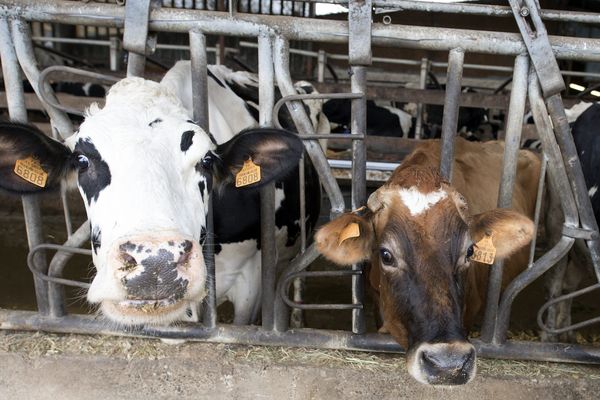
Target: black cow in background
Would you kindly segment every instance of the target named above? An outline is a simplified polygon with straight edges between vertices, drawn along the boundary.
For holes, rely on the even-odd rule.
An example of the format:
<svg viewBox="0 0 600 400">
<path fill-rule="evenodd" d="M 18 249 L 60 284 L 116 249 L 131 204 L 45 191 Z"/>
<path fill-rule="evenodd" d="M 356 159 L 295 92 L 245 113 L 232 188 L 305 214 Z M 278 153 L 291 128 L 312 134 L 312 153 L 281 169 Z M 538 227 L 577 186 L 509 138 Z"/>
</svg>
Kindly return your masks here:
<svg viewBox="0 0 600 400">
<path fill-rule="evenodd" d="M 581 164 L 593 210 L 598 224 L 600 215 L 600 195 L 598 191 L 600 176 L 600 103 L 580 103 L 566 111 L 569 122 L 573 121 L 571 125 L 571 131 Z M 546 282 L 546 287 L 549 299 L 572 292 L 578 289 L 584 279 L 593 271 L 591 258 L 586 245 L 582 239 L 577 239 L 568 255 L 549 271 Z M 560 238 L 564 219 L 557 200 L 554 196 L 550 196 L 550 203 L 546 210 L 546 229 L 548 233 L 550 244 L 554 243 Z M 571 325 L 571 310 L 572 300 L 568 300 L 559 303 L 548 310 L 546 324 L 551 328 L 559 328 Z M 547 341 L 574 341 L 574 332 L 555 335 L 542 332 L 542 338 Z"/>
</svg>

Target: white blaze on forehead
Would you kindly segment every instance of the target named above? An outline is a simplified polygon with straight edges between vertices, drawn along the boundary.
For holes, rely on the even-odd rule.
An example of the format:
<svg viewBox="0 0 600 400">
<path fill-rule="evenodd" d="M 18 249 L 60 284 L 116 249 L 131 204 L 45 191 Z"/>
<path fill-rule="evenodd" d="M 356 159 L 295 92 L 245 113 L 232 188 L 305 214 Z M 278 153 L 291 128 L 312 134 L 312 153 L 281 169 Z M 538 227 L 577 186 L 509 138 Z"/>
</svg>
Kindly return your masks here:
<svg viewBox="0 0 600 400">
<path fill-rule="evenodd" d="M 412 216 L 418 215 L 429 209 L 429 208 L 447 197 L 447 192 L 442 189 L 428 193 L 422 193 L 414 186 L 408 189 L 400 189 L 399 191 L 400 197 L 405 206 L 408 208 Z"/>
</svg>

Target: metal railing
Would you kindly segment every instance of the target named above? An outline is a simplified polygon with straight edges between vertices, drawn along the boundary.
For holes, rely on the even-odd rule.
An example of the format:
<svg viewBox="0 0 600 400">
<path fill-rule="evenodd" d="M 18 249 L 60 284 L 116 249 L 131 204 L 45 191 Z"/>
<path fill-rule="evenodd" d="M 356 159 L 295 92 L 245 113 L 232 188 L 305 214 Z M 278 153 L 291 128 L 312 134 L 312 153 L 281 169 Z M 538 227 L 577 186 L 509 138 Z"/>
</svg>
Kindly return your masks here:
<svg viewBox="0 0 600 400">
<path fill-rule="evenodd" d="M 500 294 L 501 268 L 495 265 L 490 280 L 486 316 L 482 339 L 473 341 L 481 355 L 494 357 L 600 363 L 600 349 L 569 344 L 528 343 L 505 341 L 513 299 L 521 290 L 551 267 L 569 251 L 576 237 L 598 230 L 582 180 L 583 176 L 569 133 L 560 98 L 552 88 L 540 87 L 538 79 L 542 73 L 534 68 L 543 56 L 527 51 L 528 45 L 519 34 L 380 24 L 370 26 L 372 45 L 406 47 L 449 52 L 442 136 L 443 148 L 441 170 L 444 177 L 451 179 L 451 166 L 465 53 L 472 52 L 516 56 L 499 204 L 502 208 L 510 204 L 524 105 L 528 98 L 548 159 L 548 170 L 559 190 L 565 221 L 562 238 L 550 251 L 538 259 Z M 302 232 L 303 252 L 293 260 L 279 280 L 274 276 L 275 252 L 263 251 L 262 327 L 217 325 L 214 287 L 209 287 L 203 324 L 155 328 L 145 327 L 125 331 L 111 328 L 89 316 L 66 315 L 63 300 L 55 285 L 74 283 L 59 277 L 73 246 L 80 246 L 88 237 L 87 223 L 72 234 L 65 246 L 43 244 L 42 221 L 36 197 L 28 197 L 24 204 L 30 250 L 29 264 L 34 274 L 39 312 L 0 310 L 0 329 L 21 329 L 81 333 L 102 333 L 224 342 L 388 351 L 403 350 L 388 335 L 365 333 L 362 266 L 357 265 L 342 274 L 352 276 L 352 304 L 342 306 L 352 309 L 352 333 L 309 329 L 288 330 L 289 307 L 301 307 L 286 296 L 288 286 L 294 279 L 307 276 L 305 270 L 319 255 L 314 245 L 306 246 L 306 231 Z M 305 143 L 305 147 L 331 202 L 330 216 L 334 217 L 346 209 L 363 206 L 366 199 L 366 151 L 363 136 L 366 126 L 366 68 L 373 60 L 361 33 L 370 22 L 365 19 L 351 23 L 317 20 L 302 18 L 237 14 L 232 19 L 229 13 L 188 10 L 158 9 L 150 12 L 147 22 L 149 31 L 186 32 L 190 34 L 195 118 L 207 128 L 206 55 L 206 33 L 258 38 L 259 59 L 260 125 L 271 126 L 274 103 L 273 81 L 277 82 L 283 97 L 296 95 L 289 72 L 289 40 L 324 41 L 357 43 L 356 51 L 350 55 L 352 100 L 352 135 L 353 171 L 352 204 L 346 207 L 339 187 L 318 144 L 304 107 L 294 107 L 299 98 L 286 97 L 288 108 Z M 32 38 L 25 21 L 56 22 L 120 28 L 130 25 L 123 7 L 117 5 L 77 3 L 70 1 L 42 2 L 0 0 L 0 51 L 11 119 L 26 121 L 26 112 L 18 69 L 22 67 L 36 89 L 40 73 L 33 62 Z M 600 61 L 600 40 L 559 37 L 550 37 L 545 45 L 553 50 L 557 58 Z M 262 225 L 262 244 L 274 245 L 273 187 L 268 185 L 261 193 Z M 73 133 L 67 116 L 49 102 L 41 100 L 50 115 L 55 136 L 65 138 Z M 129 75 L 143 74 L 145 52 L 138 50 L 137 56 L 129 58 Z M 51 249 L 59 251 L 48 267 L 40 252 Z M 587 235 L 587 240 L 594 260 L 598 243 L 597 236 Z M 208 260 L 208 282 L 214 283 L 214 261 Z M 371 7 L 368 1 L 351 3 L 351 7 Z M 413 2 L 397 1 L 393 5 L 416 7 Z M 147 37 L 136 37 L 136 44 L 144 43 Z M 504 13 L 503 8 L 489 6 L 490 10 Z M 125 47 L 135 52 L 133 43 L 125 43 Z M 327 309 L 340 309 L 340 305 L 328 305 Z M 45 88 L 45 99 L 52 90 Z"/>
</svg>

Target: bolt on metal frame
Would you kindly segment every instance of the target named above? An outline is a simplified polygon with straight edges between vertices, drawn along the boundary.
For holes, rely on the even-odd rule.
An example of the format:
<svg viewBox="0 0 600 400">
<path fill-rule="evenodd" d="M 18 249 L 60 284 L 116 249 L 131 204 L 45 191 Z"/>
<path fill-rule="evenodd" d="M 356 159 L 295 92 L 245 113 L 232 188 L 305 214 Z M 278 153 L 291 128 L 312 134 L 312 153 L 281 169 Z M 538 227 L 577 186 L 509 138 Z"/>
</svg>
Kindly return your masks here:
<svg viewBox="0 0 600 400">
<path fill-rule="evenodd" d="M 511 196 L 524 102 L 527 92 L 548 161 L 548 175 L 559 189 L 565 220 L 562 239 L 509 285 L 496 305 L 498 312 L 492 312 L 488 329 L 481 340 L 472 340 L 482 356 L 600 363 L 600 349 L 583 346 L 539 343 L 507 342 L 506 335 L 512 302 L 518 293 L 569 251 L 576 237 L 585 237 L 592 248 L 598 242 L 597 227 L 581 180 L 582 174 L 569 133 L 559 95 L 548 92 L 545 100 L 538 79 L 540 71 L 528 67 L 530 57 L 536 56 L 519 35 L 496 32 L 481 32 L 453 29 L 374 24 L 369 22 L 370 1 L 351 1 L 350 23 L 290 17 L 261 16 L 237 14 L 233 20 L 228 13 L 169 9 L 155 9 L 149 12 L 146 31 L 189 32 L 193 73 L 195 119 L 206 128 L 206 50 L 205 33 L 259 38 L 260 125 L 273 125 L 273 83 L 275 78 L 283 96 L 294 96 L 295 92 L 289 70 L 289 40 L 348 42 L 354 40 L 361 44 L 351 56 L 352 110 L 353 160 L 352 208 L 363 205 L 366 198 L 364 182 L 366 158 L 363 138 L 366 120 L 364 102 L 366 89 L 365 66 L 371 63 L 370 50 L 352 30 L 363 31 L 369 26 L 371 43 L 379 45 L 418 48 L 449 52 L 447 88 L 443 130 L 442 174 L 450 179 L 460 89 L 465 51 L 516 56 L 510 111 L 513 115 L 509 121 L 499 206 L 507 206 Z M 62 268 L 68 259 L 67 253 L 90 253 L 77 248 L 89 235 L 87 223 L 74 232 L 64 246 L 42 244 L 40 208 L 24 204 L 30 248 L 28 263 L 34 274 L 39 313 L 19 311 L 0 310 L 0 329 L 38 329 L 58 332 L 101 333 L 134 336 L 180 338 L 232 343 L 271 344 L 387 351 L 403 350 L 388 336 L 364 333 L 361 268 L 357 266 L 339 275 L 352 275 L 353 304 L 341 306 L 353 309 L 353 332 L 345 332 L 303 329 L 291 331 L 287 328 L 288 306 L 299 307 L 287 298 L 287 289 L 291 280 L 301 275 L 306 267 L 319 256 L 314 244 L 293 260 L 279 281 L 275 281 L 275 254 L 263 254 L 263 278 L 269 283 L 263 294 L 263 325 L 242 327 L 217 325 L 213 286 L 204 309 L 204 325 L 152 328 L 146 327 L 125 331 L 112 329 L 88 316 L 64 315 L 64 301 L 57 290 L 48 291 L 47 282 L 52 287 L 65 284 L 85 287 L 85 284 L 60 278 Z M 26 117 L 21 83 L 18 75 L 20 64 L 31 83 L 37 83 L 40 74 L 35 66 L 30 33 L 24 21 L 57 22 L 121 28 L 128 23 L 123 7 L 106 4 L 83 4 L 65 1 L 0 0 L 0 49 L 11 118 L 24 121 Z M 329 216 L 334 217 L 346 209 L 339 187 L 332 175 L 307 115 L 297 99 L 288 98 L 285 103 L 293 118 L 332 205 Z M 600 40 L 550 37 L 547 44 L 559 58 L 600 61 Z M 271 187 L 261 192 L 261 208 L 263 212 L 262 239 L 266 244 L 274 238 L 273 208 Z M 51 117 L 53 130 L 64 139 L 73 132 L 67 115 L 42 99 Z M 43 259 L 38 256 L 43 250 L 58 250 L 49 271 Z M 143 65 L 130 59 L 136 65 L 128 74 L 142 73 Z M 208 285 L 214 285 L 214 266 L 209 268 Z M 414 2 L 397 1 L 393 3 L 410 4 Z M 580 216 L 584 230 L 579 228 Z"/>
</svg>

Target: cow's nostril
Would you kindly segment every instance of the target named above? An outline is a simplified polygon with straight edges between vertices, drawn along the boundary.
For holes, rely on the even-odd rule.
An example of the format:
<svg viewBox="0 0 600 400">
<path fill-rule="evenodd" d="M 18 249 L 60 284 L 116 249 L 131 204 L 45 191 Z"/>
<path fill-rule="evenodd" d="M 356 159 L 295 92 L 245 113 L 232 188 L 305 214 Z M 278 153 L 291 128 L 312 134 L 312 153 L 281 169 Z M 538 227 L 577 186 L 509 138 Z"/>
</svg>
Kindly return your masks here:
<svg viewBox="0 0 600 400">
<path fill-rule="evenodd" d="M 430 367 L 432 367 L 438 369 L 443 368 L 443 360 L 441 360 L 437 357 L 435 353 L 431 353 L 429 352 L 423 351 L 421 356 L 424 364 Z"/>
<path fill-rule="evenodd" d="M 191 252 L 184 252 L 179 258 L 177 261 L 177 265 L 180 266 L 185 266 L 188 262 L 190 258 L 191 254 Z"/>
<path fill-rule="evenodd" d="M 123 266 L 120 268 L 126 271 L 130 270 L 134 268 L 138 265 L 137 261 L 134 257 L 127 253 L 121 253 L 121 258 Z"/>
</svg>

